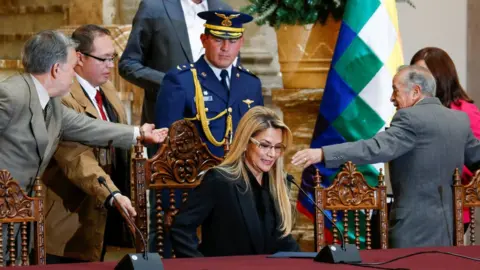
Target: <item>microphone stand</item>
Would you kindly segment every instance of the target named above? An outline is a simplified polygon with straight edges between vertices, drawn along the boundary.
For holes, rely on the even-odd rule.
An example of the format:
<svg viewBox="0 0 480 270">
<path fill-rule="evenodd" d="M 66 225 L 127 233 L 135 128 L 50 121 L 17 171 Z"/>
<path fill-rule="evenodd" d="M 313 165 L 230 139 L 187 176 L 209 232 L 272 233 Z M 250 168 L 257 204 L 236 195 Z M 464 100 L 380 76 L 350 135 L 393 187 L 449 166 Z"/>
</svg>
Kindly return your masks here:
<svg viewBox="0 0 480 270">
<path fill-rule="evenodd" d="M 359 252 L 357 248 L 354 244 L 350 244 L 345 241 L 343 234 L 337 225 L 333 221 L 324 211 L 295 181 L 292 177 L 287 177 L 287 181 L 288 181 L 295 185 L 309 200 L 331 223 L 340 233 L 342 241 L 341 245 L 335 244 L 323 247 L 314 259 L 314 260 L 318 262 L 333 263 L 357 264 L 362 262 Z"/>
<path fill-rule="evenodd" d="M 108 186 L 104 177 L 100 176 L 97 180 L 98 180 L 99 184 L 105 186 L 109 192 L 115 202 L 117 208 L 125 219 L 127 223 L 135 237 L 132 228 L 139 234 L 142 240 L 144 246 L 144 250 L 143 254 L 129 254 L 125 255 L 115 268 L 115 270 L 123 270 L 158 269 L 163 270 L 163 264 L 160 257 L 158 253 L 148 253 L 147 248 L 147 244 L 145 239 L 142 233 L 132 220 L 124 207 L 120 205 L 120 204 L 113 193 Z"/>
</svg>

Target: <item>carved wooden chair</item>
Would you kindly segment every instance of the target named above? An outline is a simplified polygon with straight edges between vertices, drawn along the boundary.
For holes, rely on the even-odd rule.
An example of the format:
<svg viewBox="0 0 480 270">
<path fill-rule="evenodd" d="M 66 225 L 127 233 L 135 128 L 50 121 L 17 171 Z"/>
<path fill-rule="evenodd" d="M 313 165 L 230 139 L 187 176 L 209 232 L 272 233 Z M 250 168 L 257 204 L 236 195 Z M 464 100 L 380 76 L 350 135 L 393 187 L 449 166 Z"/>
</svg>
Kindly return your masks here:
<svg viewBox="0 0 480 270">
<path fill-rule="evenodd" d="M 33 264 L 46 265 L 45 235 L 44 220 L 44 199 L 43 188 L 38 177 L 34 184 L 35 197 L 28 197 L 11 175 L 7 170 L 0 170 L 0 266 L 5 266 L 6 262 L 4 255 L 4 246 L 6 244 L 10 257 L 8 266 L 15 266 L 17 258 L 17 254 L 20 253 L 21 259 L 21 265 L 29 265 L 29 254 L 28 228 L 27 224 L 29 223 L 33 226 L 34 250 Z M 16 250 L 17 246 L 15 232 L 15 224 L 19 224 L 19 228 L 21 237 L 21 250 Z M 8 235 L 7 243 L 2 242 L 4 234 Z M 3 231 L 4 224 L 8 226 L 7 232 Z"/>
<path fill-rule="evenodd" d="M 475 208 L 480 206 L 480 170 L 477 170 L 474 176 L 468 184 L 464 185 L 461 182 L 461 178 L 460 173 L 458 167 L 454 174 L 454 229 L 454 246 L 464 246 L 464 233 L 463 214 L 463 210 L 465 207 L 469 208 L 469 213 L 471 220 L 470 227 L 470 244 L 474 246 L 476 241 L 475 236 Z"/>
<path fill-rule="evenodd" d="M 199 177 L 203 172 L 212 167 L 219 164 L 223 159 L 212 154 L 207 147 L 202 141 L 194 124 L 186 120 L 180 120 L 173 123 L 169 129 L 169 134 L 165 141 L 155 155 L 150 159 L 146 159 L 142 157 L 143 147 L 139 142 L 135 147 L 136 156 L 133 161 L 135 206 L 137 212 L 136 223 L 139 228 L 147 240 L 146 189 L 155 190 L 156 202 L 156 249 L 162 257 L 166 252 L 164 243 L 166 235 L 178 210 L 177 205 L 186 201 L 188 196 L 188 191 L 199 185 Z M 162 198 L 162 190 L 168 190 L 169 194 L 169 205 L 168 209 L 163 209 Z M 140 238 L 136 236 L 137 248 L 137 252 L 143 252 L 143 245 Z M 181 190 L 181 202 L 177 202 L 175 194 Z M 226 155 L 229 149 L 228 142 L 224 147 Z M 175 257 L 173 250 L 171 250 L 171 257 Z"/>
<path fill-rule="evenodd" d="M 353 211 L 355 243 L 358 249 L 360 249 L 360 211 L 365 210 L 366 249 L 372 249 L 372 243 L 371 217 L 369 210 L 377 210 L 380 214 L 380 244 L 382 249 L 388 249 L 388 241 L 387 234 L 388 226 L 386 193 L 387 193 L 383 175 L 381 169 L 378 178 L 378 187 L 372 187 L 368 185 L 362 174 L 357 170 L 355 165 L 351 162 L 347 162 L 335 178 L 331 186 L 325 188 L 321 186 L 321 178 L 318 169 L 314 177 L 315 189 L 315 200 L 318 206 L 325 210 L 330 210 L 332 213 L 332 219 L 336 224 L 339 211 L 343 212 L 343 224 L 344 230 L 343 234 L 345 241 L 348 241 L 349 227 L 349 211 Z M 325 222 L 329 222 L 317 208 L 315 214 L 315 236 L 316 250 L 318 251 L 326 245 L 325 228 Z M 333 226 L 333 241 L 339 244 L 339 231 Z"/>
</svg>

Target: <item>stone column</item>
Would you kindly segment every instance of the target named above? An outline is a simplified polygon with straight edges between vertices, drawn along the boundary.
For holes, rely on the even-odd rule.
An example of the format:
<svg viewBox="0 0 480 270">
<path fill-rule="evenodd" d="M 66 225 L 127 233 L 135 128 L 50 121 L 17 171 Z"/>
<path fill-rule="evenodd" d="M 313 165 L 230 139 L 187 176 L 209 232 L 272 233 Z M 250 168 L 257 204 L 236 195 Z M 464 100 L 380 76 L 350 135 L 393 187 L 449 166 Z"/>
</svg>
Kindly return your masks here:
<svg viewBox="0 0 480 270">
<path fill-rule="evenodd" d="M 69 25 L 95 24 L 103 24 L 103 4 L 99 4 L 99 0 L 70 0 L 69 17 Z"/>
<path fill-rule="evenodd" d="M 293 154 L 302 149 L 309 148 L 319 108 L 319 106 L 323 93 L 323 89 L 286 89 L 278 88 L 272 90 L 272 96 L 273 102 L 283 112 L 283 119 L 285 123 L 290 129 L 293 134 L 293 147 L 284 154 L 285 170 L 294 176 L 297 183 L 301 184 L 301 177 L 303 169 L 292 165 L 290 161 Z M 298 242 L 303 251 L 315 251 L 314 238 L 314 231 L 313 222 L 301 213 L 297 212 L 296 221 L 292 234 Z M 293 205 L 296 205 L 298 193 L 297 188 L 293 187 L 291 197 Z"/>
<path fill-rule="evenodd" d="M 282 83 L 279 71 L 276 37 L 274 29 L 268 25 L 258 26 L 256 23 L 252 22 L 245 25 L 245 42 L 241 51 L 242 64 L 250 70 L 260 78 L 264 92 L 265 106 L 277 110 L 280 115 L 283 113 L 272 103 L 271 94 L 271 89 L 282 87 Z M 249 4 L 249 1 L 245 0 L 224 0 L 235 10 L 240 10 L 240 8 Z"/>
<path fill-rule="evenodd" d="M 478 49 L 480 45 L 480 18 L 477 13 L 480 12 L 480 2 L 475 0 L 468 0 L 467 7 L 467 71 L 467 93 L 475 102 L 475 103 L 479 108 L 480 100 L 480 78 L 478 75 L 480 68 L 480 52 Z M 476 222 L 475 226 L 479 229 L 480 223 L 480 212 L 476 208 L 475 218 Z M 470 229 L 465 235 L 465 243 L 470 244 Z"/>
<path fill-rule="evenodd" d="M 480 52 L 478 49 L 480 46 L 480 35 L 478 35 L 480 32 L 480 18 L 477 13 L 480 12 L 480 2 L 473 0 L 469 0 L 467 8 L 467 67 L 467 84 L 468 88 L 466 89 L 469 95 L 472 99 L 476 101 L 477 106 L 479 106 L 480 98 L 480 78 L 478 75 L 480 68 Z"/>
<path fill-rule="evenodd" d="M 122 22 L 122 16 L 123 12 L 122 7 L 131 5 L 132 0 L 84 0 L 70 0 L 69 19 L 69 25 L 94 24 L 106 25 L 117 24 L 131 24 L 131 19 L 127 22 Z"/>
<path fill-rule="evenodd" d="M 141 1 L 142 0 L 117 0 L 118 6 L 118 23 L 123 24 L 131 24 L 133 20 L 133 18 L 136 12 Z"/>
</svg>

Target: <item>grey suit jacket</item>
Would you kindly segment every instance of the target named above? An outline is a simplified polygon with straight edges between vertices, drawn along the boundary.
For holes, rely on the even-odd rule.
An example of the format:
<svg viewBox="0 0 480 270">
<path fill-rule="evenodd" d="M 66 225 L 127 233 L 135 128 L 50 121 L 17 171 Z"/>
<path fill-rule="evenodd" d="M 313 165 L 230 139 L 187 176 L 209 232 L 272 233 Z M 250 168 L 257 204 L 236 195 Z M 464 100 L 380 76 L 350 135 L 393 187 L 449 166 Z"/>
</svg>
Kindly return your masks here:
<svg viewBox="0 0 480 270">
<path fill-rule="evenodd" d="M 66 107 L 62 105 L 60 97 L 51 99 L 53 112 L 51 120 L 47 129 L 43 116 L 43 112 L 33 80 L 29 74 L 22 74 L 11 77 L 0 83 L 0 169 L 7 169 L 20 184 L 25 191 L 30 192 L 35 176 L 41 176 L 55 151 L 59 140 L 75 141 L 94 146 L 107 146 L 110 140 L 115 147 L 130 148 L 133 142 L 133 127 L 127 125 L 115 124 L 91 118 Z"/>
<path fill-rule="evenodd" d="M 143 0 L 140 4 L 132 24 L 132 30 L 130 34 L 128 42 L 119 63 L 119 72 L 122 77 L 145 90 L 145 96 L 142 113 L 142 123 L 146 122 L 150 123 L 154 123 L 154 109 L 158 91 L 164 76 L 167 71 L 177 66 L 188 62 L 193 63 L 192 55 L 187 28 L 182 7 L 180 0 Z M 208 0 L 208 10 L 231 10 L 231 7 L 219 0 Z"/>
<path fill-rule="evenodd" d="M 425 98 L 416 105 L 412 107 L 399 110 L 395 115 L 389 128 L 385 131 L 379 133 L 371 139 L 323 147 L 326 167 L 338 167 L 347 161 L 351 161 L 356 164 L 371 164 L 390 161 L 390 173 L 394 202 L 390 214 L 389 238 L 391 247 L 448 246 L 453 244 L 453 205 L 452 192 L 453 176 L 455 168 L 462 169 L 464 164 L 472 164 L 480 161 L 480 143 L 474 136 L 470 128 L 468 116 L 462 112 L 451 110 L 443 106 L 437 98 Z"/>
</svg>

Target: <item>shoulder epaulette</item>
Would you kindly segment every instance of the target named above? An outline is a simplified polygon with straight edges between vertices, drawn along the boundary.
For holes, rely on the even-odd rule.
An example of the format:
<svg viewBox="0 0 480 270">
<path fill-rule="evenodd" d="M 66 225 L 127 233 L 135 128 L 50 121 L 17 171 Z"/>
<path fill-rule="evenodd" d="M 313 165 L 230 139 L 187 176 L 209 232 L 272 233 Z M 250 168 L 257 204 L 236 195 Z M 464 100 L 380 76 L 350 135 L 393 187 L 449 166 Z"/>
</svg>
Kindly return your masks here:
<svg viewBox="0 0 480 270">
<path fill-rule="evenodd" d="M 187 64 L 177 65 L 176 68 L 178 71 L 184 71 L 189 70 L 194 67 L 194 64 L 192 63 L 191 64 Z"/>
<path fill-rule="evenodd" d="M 242 71 L 256 77 L 258 77 L 248 69 L 242 66 L 243 65 L 238 65 L 237 68 Z"/>
</svg>

